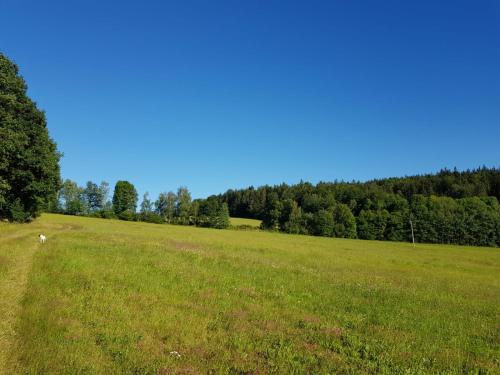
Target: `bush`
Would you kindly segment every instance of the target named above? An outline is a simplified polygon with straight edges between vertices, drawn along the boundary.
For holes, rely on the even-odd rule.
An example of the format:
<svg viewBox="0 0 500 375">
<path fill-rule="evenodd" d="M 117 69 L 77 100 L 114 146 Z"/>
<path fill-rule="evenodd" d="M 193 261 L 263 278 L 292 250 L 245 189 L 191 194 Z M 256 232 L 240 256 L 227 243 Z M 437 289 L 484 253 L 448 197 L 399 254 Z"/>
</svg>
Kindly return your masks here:
<svg viewBox="0 0 500 375">
<path fill-rule="evenodd" d="M 252 226 L 247 224 L 243 224 L 241 225 L 231 225 L 230 228 L 236 230 L 243 230 L 248 231 L 255 230 L 259 230 L 259 227 Z"/>
<path fill-rule="evenodd" d="M 30 217 L 29 213 L 25 211 L 24 207 L 19 199 L 16 199 L 10 206 L 10 216 L 13 221 L 20 222 L 24 222 L 29 221 Z"/>
<path fill-rule="evenodd" d="M 117 217 L 114 212 L 115 211 L 109 210 L 100 210 L 99 213 L 101 218 L 110 219 L 116 219 Z"/>
<path fill-rule="evenodd" d="M 118 219 L 126 221 L 133 221 L 137 220 L 137 215 L 133 212 L 129 210 L 125 210 L 117 215 L 118 217 Z"/>
<path fill-rule="evenodd" d="M 165 221 L 162 216 L 158 215 L 157 213 L 151 212 L 146 212 L 138 215 L 138 220 L 140 221 L 159 224 L 165 223 Z"/>
</svg>

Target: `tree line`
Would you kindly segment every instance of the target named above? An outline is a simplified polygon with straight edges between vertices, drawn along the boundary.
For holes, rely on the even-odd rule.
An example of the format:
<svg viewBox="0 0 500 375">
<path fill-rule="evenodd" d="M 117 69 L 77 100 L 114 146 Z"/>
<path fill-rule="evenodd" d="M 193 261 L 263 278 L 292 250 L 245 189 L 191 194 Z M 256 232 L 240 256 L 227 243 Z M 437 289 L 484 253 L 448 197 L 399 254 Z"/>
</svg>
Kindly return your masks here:
<svg viewBox="0 0 500 375">
<path fill-rule="evenodd" d="M 62 184 L 58 194 L 49 204 L 48 211 L 55 213 L 83 216 L 88 216 L 104 218 L 113 218 L 130 221 L 141 221 L 155 223 L 165 223 L 217 228 L 223 229 L 229 227 L 229 212 L 227 204 L 214 197 L 193 200 L 189 191 L 186 187 L 179 187 L 176 193 L 171 192 L 160 193 L 157 199 L 152 202 L 147 191 L 143 196 L 142 201 L 138 207 L 138 194 L 133 184 L 127 181 L 117 181 L 111 200 L 109 184 L 103 181 L 99 185 L 89 180 L 83 188 L 71 180 L 67 179 Z"/>
<path fill-rule="evenodd" d="M 439 173 L 399 178 L 380 179 L 366 182 L 321 182 L 315 185 L 304 181 L 292 186 L 285 184 L 227 191 L 217 197 L 222 202 L 227 202 L 231 216 L 262 219 L 262 228 L 290 233 L 296 233 L 322 236 L 399 241 L 411 241 L 411 227 L 413 223 L 415 240 L 419 242 L 489 246 L 500 246 L 500 169 L 483 167 L 475 170 L 462 171 L 442 169 Z"/>
</svg>

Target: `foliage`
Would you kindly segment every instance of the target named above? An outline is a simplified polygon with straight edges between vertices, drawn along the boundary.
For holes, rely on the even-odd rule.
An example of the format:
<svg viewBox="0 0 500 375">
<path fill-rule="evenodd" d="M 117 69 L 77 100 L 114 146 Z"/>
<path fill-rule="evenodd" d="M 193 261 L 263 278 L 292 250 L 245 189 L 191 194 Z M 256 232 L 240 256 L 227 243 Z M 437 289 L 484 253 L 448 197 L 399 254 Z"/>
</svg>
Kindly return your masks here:
<svg viewBox="0 0 500 375">
<path fill-rule="evenodd" d="M 492 246 L 499 243 L 500 212 L 498 201 L 500 194 L 500 169 L 483 167 L 476 170 L 463 172 L 443 170 L 434 175 L 417 176 L 369 181 L 365 183 L 353 182 L 319 183 L 315 185 L 305 182 L 290 186 L 285 184 L 228 191 L 218 197 L 221 202 L 227 202 L 231 216 L 262 219 L 262 228 L 291 233 L 376 240 L 411 241 L 410 219 L 412 218 L 417 242 L 465 244 L 469 245 Z"/>
<path fill-rule="evenodd" d="M 149 213 L 153 211 L 153 204 L 149 198 L 149 194 L 147 191 L 143 196 L 143 200 L 142 200 L 140 208 L 140 212 L 141 214 L 145 214 Z"/>
<path fill-rule="evenodd" d="M 6 219 L 16 221 L 28 221 L 38 216 L 56 194 L 60 186 L 59 154 L 55 143 L 49 136 L 45 115 L 27 95 L 27 85 L 19 74 L 18 67 L 4 55 L 0 53 L 0 219 Z"/>
<path fill-rule="evenodd" d="M 196 225 L 204 227 L 211 227 L 220 229 L 224 229 L 229 227 L 229 214 L 227 205 L 225 202 L 221 202 L 214 196 L 210 196 L 208 199 L 200 201 L 199 204 L 198 213 L 196 217 Z"/>
<path fill-rule="evenodd" d="M 314 235 L 323 236 L 332 236 L 334 228 L 334 221 L 332 212 L 324 209 L 320 209 L 314 213 L 311 221 L 310 222 L 310 227 L 309 232 Z"/>
<path fill-rule="evenodd" d="M 103 180 L 99 186 L 95 183 L 91 181 L 88 181 L 85 189 L 83 192 L 85 202 L 87 207 L 90 212 L 95 212 L 103 210 L 105 206 L 108 199 L 109 191 L 109 184 Z"/>
<path fill-rule="evenodd" d="M 176 200 L 175 215 L 177 223 L 186 225 L 190 223 L 191 206 L 192 202 L 191 196 L 188 189 L 185 187 L 179 187 L 177 193 Z"/>
<path fill-rule="evenodd" d="M 117 182 L 113 196 L 113 203 L 107 200 L 109 192 L 109 184 L 104 181 L 99 185 L 91 181 L 87 182 L 85 188 L 79 186 L 75 181 L 65 180 L 59 193 L 57 202 L 53 204 L 56 208 L 52 212 L 61 213 L 72 215 L 97 217 L 111 219 L 116 218 L 127 221 L 141 221 L 160 224 L 165 222 L 173 224 L 194 225 L 223 229 L 230 227 L 228 205 L 215 196 L 205 200 L 198 200 L 192 201 L 190 191 L 185 187 L 179 187 L 177 194 L 172 192 L 161 193 L 156 201 L 152 202 L 147 191 L 143 196 L 139 213 L 136 212 L 137 198 L 137 193 L 133 185 L 125 180 Z"/>
<path fill-rule="evenodd" d="M 77 183 L 68 179 L 63 182 L 59 195 L 61 203 L 61 207 L 63 212 L 71 215 L 84 215 L 88 211 L 87 209 L 88 199 L 84 196 L 85 191 L 83 188 L 79 187 Z"/>
<path fill-rule="evenodd" d="M 149 198 L 149 194 L 146 192 L 143 197 L 139 214 L 137 216 L 137 220 L 152 223 L 158 223 L 156 224 L 164 223 L 164 219 L 158 214 L 153 210 L 153 204 Z"/>
<path fill-rule="evenodd" d="M 115 186 L 113 198 L 112 202 L 114 211 L 119 217 L 121 213 L 128 211 L 129 212 L 121 216 L 128 217 L 136 211 L 138 195 L 134 185 L 127 181 L 118 181 Z"/>
<path fill-rule="evenodd" d="M 266 203 L 263 210 L 262 217 L 262 227 L 265 229 L 278 230 L 280 226 L 280 220 L 282 208 L 282 203 L 279 198 L 278 194 L 275 192 L 271 192 L 266 199 Z"/>
<path fill-rule="evenodd" d="M 129 221 L 133 221 L 137 220 L 137 215 L 135 212 L 128 209 L 125 210 L 117 214 L 117 218 L 121 220 Z"/>
<path fill-rule="evenodd" d="M 350 209 L 347 205 L 340 203 L 335 206 L 333 211 L 334 225 L 332 234 L 334 237 L 347 238 L 356 238 L 357 234 L 356 229 L 356 222 L 355 218 Z"/>
<path fill-rule="evenodd" d="M 160 194 L 154 205 L 155 207 L 155 212 L 164 219 L 167 223 L 172 223 L 176 212 L 177 198 L 176 194 L 172 192 L 166 193 L 160 193 Z"/>
</svg>

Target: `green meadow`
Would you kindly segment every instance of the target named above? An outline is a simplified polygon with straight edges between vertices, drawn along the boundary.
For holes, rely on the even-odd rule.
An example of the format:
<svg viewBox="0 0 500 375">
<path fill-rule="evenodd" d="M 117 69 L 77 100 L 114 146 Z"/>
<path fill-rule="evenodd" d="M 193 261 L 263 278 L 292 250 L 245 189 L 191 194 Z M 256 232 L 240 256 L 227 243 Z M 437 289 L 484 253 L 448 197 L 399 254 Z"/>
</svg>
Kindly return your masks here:
<svg viewBox="0 0 500 375">
<path fill-rule="evenodd" d="M 230 218 L 230 225 L 234 227 L 238 227 L 242 226 L 254 228 L 259 228 L 261 224 L 260 220 L 244 218 L 232 218 L 234 217 Z"/>
<path fill-rule="evenodd" d="M 272 373 L 287 374 L 318 373 L 369 374 L 390 373 L 411 374 L 500 373 L 500 249 L 429 245 L 353 240 L 290 235 L 260 231 L 236 231 L 141 223 L 45 214 L 30 225 L 0 223 L 0 374 L 196 374 L 200 373 L 233 374 Z M 38 244 L 38 233 L 47 235 L 47 244 Z"/>
</svg>

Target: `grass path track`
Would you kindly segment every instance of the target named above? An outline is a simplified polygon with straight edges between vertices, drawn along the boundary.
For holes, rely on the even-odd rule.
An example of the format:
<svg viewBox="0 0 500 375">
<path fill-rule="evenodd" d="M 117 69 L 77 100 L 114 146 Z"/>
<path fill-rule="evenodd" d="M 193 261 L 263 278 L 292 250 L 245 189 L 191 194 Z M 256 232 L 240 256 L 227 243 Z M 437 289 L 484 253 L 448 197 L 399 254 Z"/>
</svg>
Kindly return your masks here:
<svg viewBox="0 0 500 375">
<path fill-rule="evenodd" d="M 3 263 L 7 263 L 5 268 L 7 268 L 0 279 L 0 369 L 3 369 L 1 373 L 8 373 L 16 367 L 15 358 L 12 358 L 11 351 L 16 339 L 16 325 L 18 316 L 21 310 L 21 304 L 25 291 L 34 253 L 39 247 L 35 239 L 36 234 L 36 230 L 30 230 L 18 235 L 18 233 L 0 237 L 0 254 L 10 253 L 10 256 L 2 255 Z"/>
<path fill-rule="evenodd" d="M 33 223 L 29 225 L 8 226 L 0 225 L 0 374 L 7 374 L 16 372 L 17 362 L 15 355 L 15 348 L 17 337 L 16 327 L 22 307 L 22 303 L 26 290 L 29 274 L 32 267 L 34 254 L 42 247 L 38 242 L 38 235 L 41 231 L 45 233 L 50 232 L 52 237 L 62 232 L 73 229 L 71 226 L 50 226 Z"/>
</svg>

